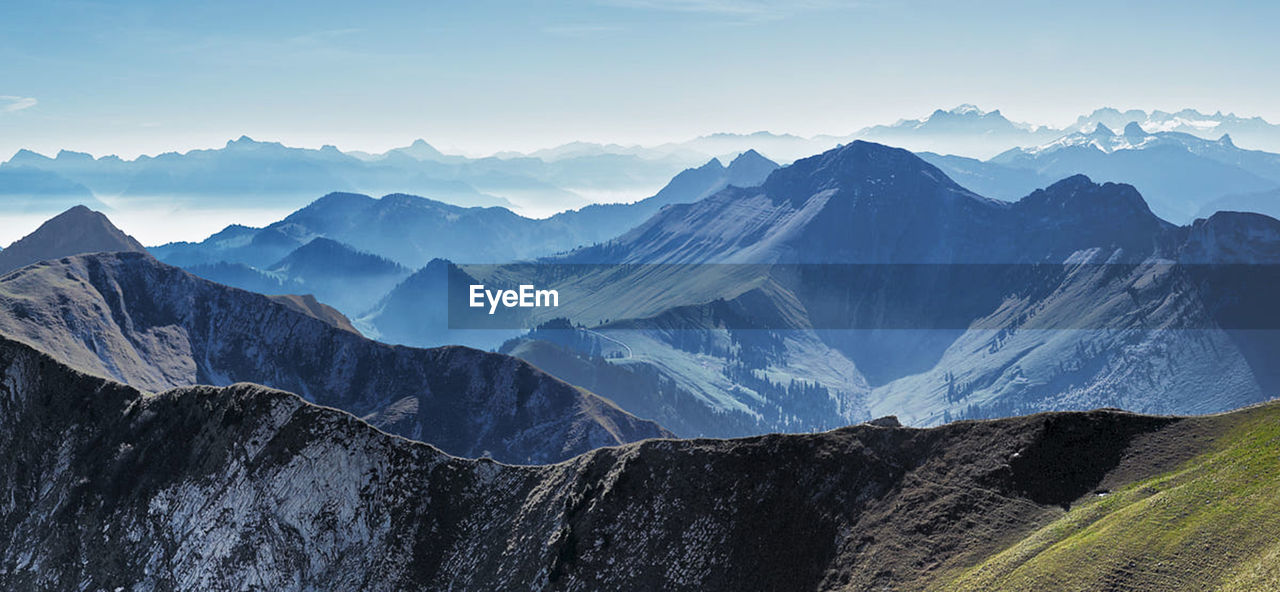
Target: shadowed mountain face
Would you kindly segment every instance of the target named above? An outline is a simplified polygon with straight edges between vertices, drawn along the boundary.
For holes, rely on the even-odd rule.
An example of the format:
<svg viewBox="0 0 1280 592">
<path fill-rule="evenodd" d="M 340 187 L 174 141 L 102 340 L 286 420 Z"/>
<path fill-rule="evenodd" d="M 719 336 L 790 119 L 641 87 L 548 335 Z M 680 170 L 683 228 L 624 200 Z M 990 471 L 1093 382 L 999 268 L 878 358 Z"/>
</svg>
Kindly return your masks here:
<svg viewBox="0 0 1280 592">
<path fill-rule="evenodd" d="M 348 410 L 389 432 L 430 442 L 456 455 L 488 456 L 512 462 L 545 462 L 567 458 L 598 446 L 611 445 L 667 434 L 654 423 L 639 420 L 592 394 L 559 381 L 515 358 L 458 347 L 427 350 L 382 345 L 321 319 L 308 302 L 285 302 L 216 284 L 154 260 L 144 253 L 114 253 L 71 257 L 24 268 L 0 279 L 0 333 L 34 345 L 74 368 L 154 391 L 185 385 L 254 382 L 299 393 L 311 401 Z"/>
<path fill-rule="evenodd" d="M 37 230 L 10 245 L 0 252 L 0 274 L 43 260 L 52 259 L 83 253 L 121 251 L 146 252 L 141 244 L 112 225 L 105 215 L 83 206 L 76 206 L 43 223 Z"/>
<path fill-rule="evenodd" d="M 759 188 L 728 190 L 697 203 L 671 208 L 609 244 L 568 254 L 563 260 L 574 262 L 644 263 L 1010 263 L 1059 262 L 1076 250 L 1092 248 L 1121 248 L 1140 260 L 1164 244 L 1162 233 L 1174 234 L 1174 227 L 1157 219 L 1132 187 L 1115 184 L 1096 186 L 1083 176 L 1073 176 L 1014 203 L 988 199 L 962 188 L 937 168 L 904 150 L 859 141 L 798 162 L 771 175 Z"/>
<path fill-rule="evenodd" d="M 276 262 L 258 267 L 246 263 L 222 261 L 184 264 L 185 269 L 201 277 L 231 286 L 264 294 L 307 293 L 352 316 L 364 313 L 410 273 L 408 269 L 386 258 L 360 251 L 342 243 L 318 236 L 292 251 Z M 257 249 L 250 245 L 247 250 L 257 258 L 278 249 L 272 247 Z M 242 247 L 229 247 L 228 252 L 247 252 Z M 257 237 L 268 237 L 274 234 L 265 232 Z M 223 244 L 235 239 L 218 239 Z M 174 259 L 185 260 L 180 252 Z M 261 247 L 263 241 L 250 241 Z M 231 229 L 220 234 L 227 235 Z"/>
<path fill-rule="evenodd" d="M 1280 297 L 1276 272 L 1280 223 L 1268 217 L 1221 213 L 1187 228 L 1156 218 L 1134 187 L 1071 176 L 1014 202 L 987 199 L 962 188 L 933 166 L 903 150 L 856 142 L 776 171 L 757 189 L 730 188 L 694 204 L 671 206 L 615 241 L 544 261 L 565 304 L 534 321 L 565 317 L 564 336 L 543 331 L 503 347 L 685 435 L 733 435 L 763 431 L 833 427 L 823 421 L 852 421 L 893 413 L 912 425 L 1040 411 L 1112 406 L 1154 413 L 1213 413 L 1268 399 L 1280 386 L 1268 360 L 1279 354 L 1276 313 L 1264 300 Z M 708 420 L 689 409 L 707 409 L 745 422 Z M 466 273 L 499 278 L 501 272 L 464 266 Z"/>
<path fill-rule="evenodd" d="M 1275 405 L 1208 419 L 1157 418 L 1110 411 L 1044 415 L 985 422 L 963 422 L 928 430 L 863 425 L 815 435 L 768 436 L 728 441 L 652 441 L 600 450 L 551 466 L 518 466 L 452 458 L 430 446 L 390 436 L 341 411 L 309 405 L 294 395 L 250 385 L 178 388 L 155 396 L 77 372 L 21 344 L 0 339 L 0 454 L 10 460 L 0 474 L 4 537 L 0 542 L 0 586 L 7 588 L 230 588 L 249 582 L 269 589 L 386 590 L 422 589 L 647 590 L 921 590 L 933 587 L 1012 590 L 1046 589 L 1022 581 L 1000 552 L 1015 544 L 1019 563 L 1053 583 L 1071 575 L 1074 589 L 1104 589 L 1110 574 L 1136 559 L 1173 566 L 1173 577 L 1190 587 L 1239 578 L 1247 585 L 1274 546 L 1280 500 L 1260 492 L 1276 491 Z M 1167 590 L 1166 574 L 1134 572 L 1124 581 L 1133 590 Z M 1154 522 L 1167 532 L 1198 534 L 1144 546 Z M 1212 516 L 1235 512 L 1248 499 L 1248 530 Z M 1062 553 L 1093 559 L 1062 564 Z"/>
</svg>

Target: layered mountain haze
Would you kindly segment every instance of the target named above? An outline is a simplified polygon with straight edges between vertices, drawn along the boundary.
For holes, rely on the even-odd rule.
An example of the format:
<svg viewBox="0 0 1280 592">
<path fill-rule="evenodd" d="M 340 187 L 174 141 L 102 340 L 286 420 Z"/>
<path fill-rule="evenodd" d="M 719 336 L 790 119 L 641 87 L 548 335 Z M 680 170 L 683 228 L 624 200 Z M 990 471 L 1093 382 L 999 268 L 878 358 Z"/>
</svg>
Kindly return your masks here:
<svg viewBox="0 0 1280 592">
<path fill-rule="evenodd" d="M 608 201 L 648 194 L 680 170 L 711 155 L 694 152 L 637 155 L 608 152 L 547 159 L 525 156 L 472 158 L 444 154 L 422 140 L 379 154 L 344 152 L 329 144 L 319 149 L 302 148 L 240 136 L 221 147 L 167 153 L 130 160 L 62 150 L 53 158 L 23 149 L 0 166 L 0 207 L 8 211 L 45 212 L 74 203 L 101 205 L 100 199 L 126 210 L 163 207 L 195 211 L 298 208 L 317 195 L 338 191 L 376 194 L 415 193 L 460 206 L 506 207 L 539 217 L 594 202 L 599 195 Z"/>
<path fill-rule="evenodd" d="M 220 148 L 174 152 L 125 160 L 112 156 L 96 158 L 84 153 L 61 151 L 53 159 L 26 150 L 17 154 L 3 166 L 23 166 L 44 171 L 90 188 L 97 196 L 109 196 L 119 203 L 164 204 L 184 203 L 198 208 L 264 206 L 268 203 L 296 207 L 315 195 L 337 190 L 367 190 L 392 189 L 430 192 L 443 198 L 474 205 L 512 205 L 508 201 L 483 193 L 441 171 L 428 171 L 422 167 L 367 163 L 329 146 L 317 150 L 284 146 L 277 142 L 261 142 L 242 136 Z M 13 185 L 10 190 L 21 191 L 21 186 Z"/>
<path fill-rule="evenodd" d="M 1140 109 L 1122 110 L 1111 108 L 1103 108 L 1079 117 L 1073 125 L 1066 128 L 1064 132 L 1089 132 L 1100 124 L 1115 130 L 1123 129 L 1130 123 L 1137 123 L 1145 132 L 1177 132 L 1194 135 L 1207 139 L 1217 139 L 1227 134 L 1251 149 L 1280 152 L 1280 125 L 1270 123 L 1260 117 L 1241 117 L 1232 113 L 1224 114 L 1220 111 L 1210 114 L 1203 113 L 1194 109 L 1185 109 L 1174 112 L 1155 110 L 1148 112 Z"/>
<path fill-rule="evenodd" d="M 1061 131 L 1048 127 L 1013 122 L 1003 116 L 999 110 L 988 112 L 967 104 L 948 110 L 937 109 L 925 119 L 899 121 L 891 125 L 872 126 L 859 131 L 853 136 L 859 139 L 898 146 L 915 151 L 927 151 L 981 158 L 988 158 L 1015 146 L 1037 145 L 1060 135 Z"/>
<path fill-rule="evenodd" d="M 763 182 L 779 165 L 753 150 L 747 150 L 733 159 L 727 167 L 716 158 L 701 167 L 684 171 L 677 175 L 657 194 L 637 202 L 624 204 L 597 204 L 555 215 L 551 219 L 573 228 L 582 239 L 578 246 L 607 241 L 639 225 L 666 206 L 696 202 L 729 186 L 754 187 Z M 472 262 L 468 259 L 458 259 L 463 262 Z"/>
<path fill-rule="evenodd" d="M 1100 123 L 1093 130 L 1072 133 L 1040 146 L 1013 149 L 982 162 L 950 156 L 925 155 L 926 159 L 963 183 L 1002 199 L 1013 199 L 1046 182 L 1074 174 L 1086 174 L 1095 179 L 1132 184 L 1140 190 L 1158 216 L 1180 223 L 1189 223 L 1196 214 L 1207 215 L 1219 209 L 1210 206 L 1223 196 L 1261 191 L 1280 185 L 1280 154 L 1238 148 L 1227 135 L 1212 141 L 1181 132 L 1147 132 L 1139 124 L 1130 122 L 1119 133 Z"/>
<path fill-rule="evenodd" d="M 387 435 L 341 411 L 308 404 L 294 395 L 250 385 L 181 388 L 154 395 L 79 373 L 19 343 L 0 339 L 0 455 L 13 460 L 0 474 L 6 536 L 0 543 L 0 586 L 116 589 L 140 581 L 182 589 L 248 581 L 264 587 L 343 590 L 456 589 L 872 590 L 981 589 L 1102 589 L 1121 581 L 1130 590 L 1162 590 L 1220 586 L 1254 589 L 1268 580 L 1280 502 L 1276 498 L 1277 408 L 1271 405 L 1208 418 L 1149 417 L 1113 411 L 1041 415 L 987 422 L 962 422 L 929 430 L 864 425 L 816 435 L 776 435 L 740 440 L 653 441 L 594 451 L 558 465 L 527 467 L 453 458 L 430 446 Z"/>
<path fill-rule="evenodd" d="M 516 359 L 463 348 L 424 350 L 388 346 L 362 338 L 338 315 L 307 298 L 267 297 L 223 286 L 160 263 L 144 253 L 108 253 L 70 257 L 23 268 L 0 279 L 0 333 L 40 348 L 73 368 L 121 381 L 144 390 L 160 391 L 177 386 L 254 382 L 296 392 L 313 401 L 347 410 L 390 432 L 430 442 L 463 457 L 488 455 L 512 462 L 547 462 L 566 458 L 593 448 L 667 434 L 661 427 L 629 415 L 607 401 L 555 379 Z"/>
<path fill-rule="evenodd" d="M 86 186 L 53 173 L 36 167 L 6 163 L 0 163 L 0 210 L 9 215 L 24 213 L 42 214 L 81 205 L 102 209 L 106 207 Z"/>
<path fill-rule="evenodd" d="M 542 219 L 525 218 L 503 208 L 463 208 L 416 196 L 397 194 L 377 199 L 360 194 L 330 193 L 279 221 L 260 230 L 233 225 L 199 243 L 172 243 L 151 249 L 161 260 L 184 266 L 223 261 L 261 267 L 277 261 L 291 250 L 318 237 L 336 240 L 416 269 L 437 258 L 473 263 L 497 263 L 543 256 L 607 240 L 637 225 L 667 205 L 695 202 L 730 185 L 746 187 L 760 184 L 777 165 L 752 150 L 738 156 L 726 167 L 714 158 L 703 166 L 677 174 L 659 193 L 634 203 L 593 205 Z"/>
</svg>

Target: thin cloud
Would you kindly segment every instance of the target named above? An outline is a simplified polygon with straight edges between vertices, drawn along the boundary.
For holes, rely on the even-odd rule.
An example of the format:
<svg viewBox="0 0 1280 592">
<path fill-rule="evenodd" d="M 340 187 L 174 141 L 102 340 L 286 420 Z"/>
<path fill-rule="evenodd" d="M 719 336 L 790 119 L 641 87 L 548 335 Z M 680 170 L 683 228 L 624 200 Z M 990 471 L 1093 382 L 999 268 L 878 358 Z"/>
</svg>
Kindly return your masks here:
<svg viewBox="0 0 1280 592">
<path fill-rule="evenodd" d="M 700 13 L 725 17 L 747 21 L 763 21 L 776 20 L 789 17 L 801 12 L 847 8 L 858 6 L 861 2 L 854 0 L 796 0 L 784 3 L 761 0 L 603 0 L 604 4 L 621 7 L 675 12 Z"/>
<path fill-rule="evenodd" d="M 0 95 L 0 111 L 5 112 L 17 112 L 35 106 L 38 102 L 36 98 L 27 97 Z"/>
</svg>

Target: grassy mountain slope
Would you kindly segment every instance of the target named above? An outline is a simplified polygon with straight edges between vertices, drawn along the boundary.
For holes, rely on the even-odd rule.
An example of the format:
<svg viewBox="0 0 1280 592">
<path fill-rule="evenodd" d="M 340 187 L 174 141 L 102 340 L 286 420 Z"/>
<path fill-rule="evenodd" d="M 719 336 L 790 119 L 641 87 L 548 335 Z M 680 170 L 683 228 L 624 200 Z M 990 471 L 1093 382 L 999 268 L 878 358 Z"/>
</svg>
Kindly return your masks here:
<svg viewBox="0 0 1280 592">
<path fill-rule="evenodd" d="M 1280 406 L 1269 404 L 1229 414 L 1195 419 L 1201 431 L 1184 430 L 1182 437 L 1162 443 L 1165 448 L 1193 445 L 1198 440 L 1209 440 L 1208 449 L 1171 471 L 1125 485 L 1080 506 L 935 588 L 939 590 L 977 591 L 988 590 L 1121 590 L 1144 591 L 1198 590 L 1280 590 L 1280 466 Z"/>
</svg>

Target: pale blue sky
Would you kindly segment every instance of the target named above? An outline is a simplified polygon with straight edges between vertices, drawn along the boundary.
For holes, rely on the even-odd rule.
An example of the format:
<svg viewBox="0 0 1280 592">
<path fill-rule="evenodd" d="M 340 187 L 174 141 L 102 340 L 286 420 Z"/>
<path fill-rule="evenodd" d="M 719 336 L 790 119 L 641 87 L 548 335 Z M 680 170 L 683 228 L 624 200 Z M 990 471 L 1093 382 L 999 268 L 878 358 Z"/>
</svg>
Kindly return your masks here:
<svg viewBox="0 0 1280 592">
<path fill-rule="evenodd" d="M 126 155 L 218 145 L 241 134 L 298 145 L 382 150 L 422 136 L 437 146 L 476 153 L 542 147 L 576 139 L 652 143 L 719 131 L 845 134 L 870 124 L 923 115 L 936 108 L 971 102 L 1032 123 L 1063 124 L 1096 107 L 1220 110 L 1280 121 L 1280 83 L 1275 73 L 1280 2 L 988 2 L 804 0 L 780 3 L 733 0 L 639 0 L 415 2 L 123 2 L 6 0 L 0 20 L 0 159 L 25 146 L 49 153 L 64 148 Z"/>
</svg>

